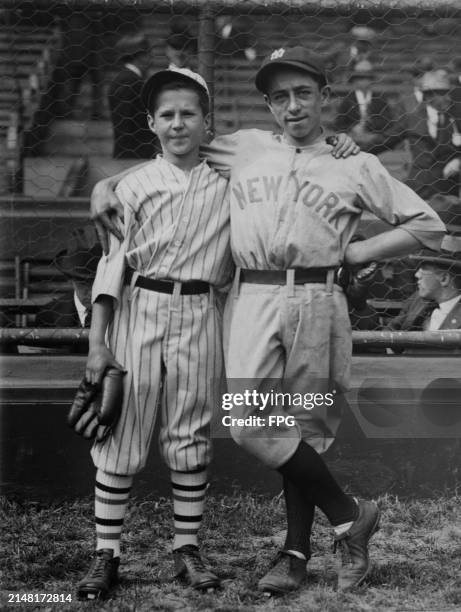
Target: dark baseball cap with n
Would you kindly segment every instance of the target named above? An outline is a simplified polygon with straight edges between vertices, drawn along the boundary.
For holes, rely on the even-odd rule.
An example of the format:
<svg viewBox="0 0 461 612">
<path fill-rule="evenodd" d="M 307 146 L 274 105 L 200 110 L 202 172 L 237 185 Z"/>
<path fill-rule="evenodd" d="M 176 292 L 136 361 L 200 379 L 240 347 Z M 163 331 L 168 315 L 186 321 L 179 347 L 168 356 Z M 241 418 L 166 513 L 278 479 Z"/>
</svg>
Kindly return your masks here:
<svg viewBox="0 0 461 612">
<path fill-rule="evenodd" d="M 318 55 L 301 46 L 293 47 L 282 47 L 273 51 L 263 62 L 256 75 L 255 80 L 256 88 L 263 93 L 267 93 L 267 81 L 272 72 L 282 67 L 295 68 L 305 72 L 319 79 L 321 86 L 327 85 L 326 69 L 322 60 Z"/>
</svg>

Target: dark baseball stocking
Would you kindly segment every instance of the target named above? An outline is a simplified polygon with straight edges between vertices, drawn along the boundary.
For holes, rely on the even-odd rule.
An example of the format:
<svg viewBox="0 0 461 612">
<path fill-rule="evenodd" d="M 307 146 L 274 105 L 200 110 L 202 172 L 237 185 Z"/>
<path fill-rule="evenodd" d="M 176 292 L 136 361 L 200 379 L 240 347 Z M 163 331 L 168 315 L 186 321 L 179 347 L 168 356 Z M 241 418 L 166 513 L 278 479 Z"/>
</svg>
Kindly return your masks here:
<svg viewBox="0 0 461 612">
<path fill-rule="evenodd" d="M 288 479 L 302 492 L 311 491 L 316 505 L 324 512 L 331 524 L 335 526 L 355 520 L 358 515 L 357 505 L 353 497 L 345 494 L 330 472 L 320 455 L 309 445 L 301 441 L 295 453 L 285 464 L 278 468 L 279 472 Z"/>
</svg>

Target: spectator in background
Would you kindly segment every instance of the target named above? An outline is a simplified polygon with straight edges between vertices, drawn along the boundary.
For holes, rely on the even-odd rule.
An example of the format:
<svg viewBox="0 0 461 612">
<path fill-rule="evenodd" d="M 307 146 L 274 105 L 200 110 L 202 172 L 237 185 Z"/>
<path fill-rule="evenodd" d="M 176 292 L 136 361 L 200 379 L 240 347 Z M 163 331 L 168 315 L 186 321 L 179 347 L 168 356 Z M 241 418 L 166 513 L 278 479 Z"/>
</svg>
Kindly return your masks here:
<svg viewBox="0 0 461 612">
<path fill-rule="evenodd" d="M 59 296 L 44 310 L 38 312 L 36 316 L 35 325 L 39 327 L 89 327 L 91 315 L 91 290 L 99 259 L 102 253 L 93 225 L 87 225 L 72 232 L 67 249 L 58 253 L 54 260 L 55 267 L 71 281 L 73 290 Z"/>
<path fill-rule="evenodd" d="M 340 102 L 334 127 L 338 131 L 348 133 L 364 151 L 376 154 L 388 150 L 388 140 L 392 133 L 394 122 L 391 110 L 385 99 L 378 93 L 372 90 L 372 85 L 375 80 L 374 68 L 366 59 L 356 65 L 354 72 L 350 75 L 351 90 Z"/>
<path fill-rule="evenodd" d="M 433 331 L 441 329 L 461 329 L 461 237 L 448 235 L 443 239 L 440 253 L 424 248 L 420 253 L 408 256 L 416 261 L 418 266 L 415 274 L 417 281 L 417 290 L 404 304 L 401 312 L 387 324 L 387 329 L 398 331 Z"/>
<path fill-rule="evenodd" d="M 64 7 L 58 7 L 62 37 L 62 43 L 61 50 L 53 77 L 53 114 L 60 119 L 72 116 L 84 80 L 88 77 L 91 84 L 91 118 L 95 119 L 100 118 L 103 97 L 100 64 L 100 39 L 103 33 L 100 24 L 100 16 L 71 10 Z"/>
<path fill-rule="evenodd" d="M 451 106 L 450 91 L 451 86 L 448 74 L 445 70 L 439 69 L 425 73 L 421 80 L 421 87 L 423 94 L 423 104 L 406 116 L 406 130 L 401 130 L 400 137 L 408 139 L 412 160 L 406 183 L 423 198 L 428 199 L 438 194 L 459 196 L 459 184 L 461 136 L 454 118 L 449 112 Z"/>
<path fill-rule="evenodd" d="M 220 16 L 216 18 L 217 44 L 217 49 L 220 54 L 226 56 L 230 59 L 238 58 L 245 59 L 250 62 L 254 61 L 257 56 L 255 41 L 250 30 L 253 25 L 248 26 L 248 21 L 228 16 Z"/>
<path fill-rule="evenodd" d="M 195 58 L 197 50 L 197 41 L 187 29 L 182 31 L 172 31 L 166 40 L 165 47 L 165 54 L 168 60 L 168 69 L 183 68 L 194 70 Z"/>
<path fill-rule="evenodd" d="M 148 127 L 146 114 L 141 99 L 141 90 L 152 62 L 152 55 L 151 46 L 146 36 L 142 33 L 131 33 L 122 37 L 116 44 L 116 48 L 122 67 L 110 85 L 108 93 L 108 97 L 112 120 L 114 140 L 113 157 L 117 159 L 127 158 L 140 159 L 151 159 L 158 151 L 158 141 Z"/>
<path fill-rule="evenodd" d="M 350 70 L 354 70 L 357 65 L 363 61 L 368 61 L 372 64 L 376 59 L 373 52 L 373 45 L 378 33 L 372 28 L 365 25 L 357 25 L 352 28 L 350 32 L 353 39 L 349 49 L 348 66 Z"/>
<path fill-rule="evenodd" d="M 452 59 L 449 64 L 449 69 L 451 73 L 451 90 L 450 94 L 452 103 L 450 108 L 450 112 L 455 119 L 457 124 L 458 130 L 461 131 L 461 56 L 457 56 Z"/>
<path fill-rule="evenodd" d="M 409 85 L 403 92 L 400 98 L 401 111 L 404 116 L 416 110 L 423 102 L 423 93 L 421 89 L 421 84 L 422 78 L 425 73 L 433 70 L 434 66 L 432 58 L 424 56 L 417 59 L 413 65 L 411 71 L 412 77 L 412 81 Z"/>
</svg>

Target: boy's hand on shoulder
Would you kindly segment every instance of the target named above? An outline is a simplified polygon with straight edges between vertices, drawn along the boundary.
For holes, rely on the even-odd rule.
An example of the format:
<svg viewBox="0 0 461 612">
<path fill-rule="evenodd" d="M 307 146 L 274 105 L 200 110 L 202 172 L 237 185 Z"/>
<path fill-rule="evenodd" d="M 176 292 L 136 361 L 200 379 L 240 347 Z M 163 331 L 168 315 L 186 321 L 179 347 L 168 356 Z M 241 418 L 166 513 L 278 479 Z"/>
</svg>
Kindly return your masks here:
<svg viewBox="0 0 461 612">
<path fill-rule="evenodd" d="M 91 196 L 90 209 L 91 218 L 94 222 L 99 239 L 105 255 L 109 252 L 109 233 L 111 233 L 122 242 L 123 236 L 117 223 L 117 217 L 123 218 L 123 207 L 118 198 L 115 192 L 117 186 L 117 182 L 113 177 L 109 177 L 98 182 L 93 189 Z"/>
<path fill-rule="evenodd" d="M 335 134 L 326 138 L 326 143 L 333 147 L 331 153 L 336 159 L 349 157 L 351 155 L 356 155 L 360 152 L 360 148 L 352 138 L 345 133 L 338 133 L 340 134 Z"/>
<path fill-rule="evenodd" d="M 103 376 L 107 368 L 112 367 L 120 370 L 125 371 L 124 367 L 117 361 L 111 352 L 106 346 L 101 344 L 90 348 L 87 361 L 85 374 L 88 382 L 92 384 L 100 384 Z"/>
</svg>

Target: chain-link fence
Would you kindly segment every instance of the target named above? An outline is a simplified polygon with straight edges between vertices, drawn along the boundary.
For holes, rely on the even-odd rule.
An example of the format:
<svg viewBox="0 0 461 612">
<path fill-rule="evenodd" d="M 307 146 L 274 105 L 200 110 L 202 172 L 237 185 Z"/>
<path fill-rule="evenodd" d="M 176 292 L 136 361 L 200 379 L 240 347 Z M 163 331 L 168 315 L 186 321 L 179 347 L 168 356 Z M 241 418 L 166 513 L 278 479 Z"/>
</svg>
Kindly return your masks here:
<svg viewBox="0 0 461 612">
<path fill-rule="evenodd" d="M 96 181 L 151 155 L 152 148 L 142 108 L 139 112 L 145 125 L 122 122 L 110 94 L 123 71 L 131 71 L 131 94 L 148 74 L 171 65 L 189 67 L 202 73 L 212 92 L 215 135 L 246 128 L 278 129 L 254 83 L 254 75 L 263 58 L 275 48 L 301 45 L 320 54 L 327 66 L 332 93 L 322 115 L 326 134 L 338 131 L 348 132 L 364 150 L 377 154 L 392 175 L 407 182 L 438 210 L 452 233 L 460 230 L 459 169 L 453 161 L 458 159 L 461 142 L 461 53 L 457 51 L 461 37 L 461 9 L 456 1 L 393 2 L 384 0 L 355 1 L 250 1 L 182 2 L 154 0 L 78 0 L 59 2 L 3 0 L 0 4 L 0 60 L 1 64 L 0 113 L 1 272 L 2 306 L 0 315 L 4 338 L 15 337 L 14 327 L 76 328 L 85 323 L 74 308 L 76 293 L 84 303 L 87 279 L 77 278 L 56 255 L 67 249 L 88 266 L 97 240 L 88 225 L 89 194 Z M 366 308 L 350 312 L 357 330 L 382 330 L 415 290 L 414 266 L 405 260 L 384 262 L 366 285 Z M 438 88 L 447 89 L 445 114 L 451 134 L 440 144 L 434 127 L 431 169 L 418 183 L 410 124 Z M 365 214 L 359 229 L 363 237 L 383 230 L 383 224 Z M 117 142 L 119 130 L 125 130 L 125 138 Z M 140 144 L 147 137 L 147 149 Z"/>
</svg>

